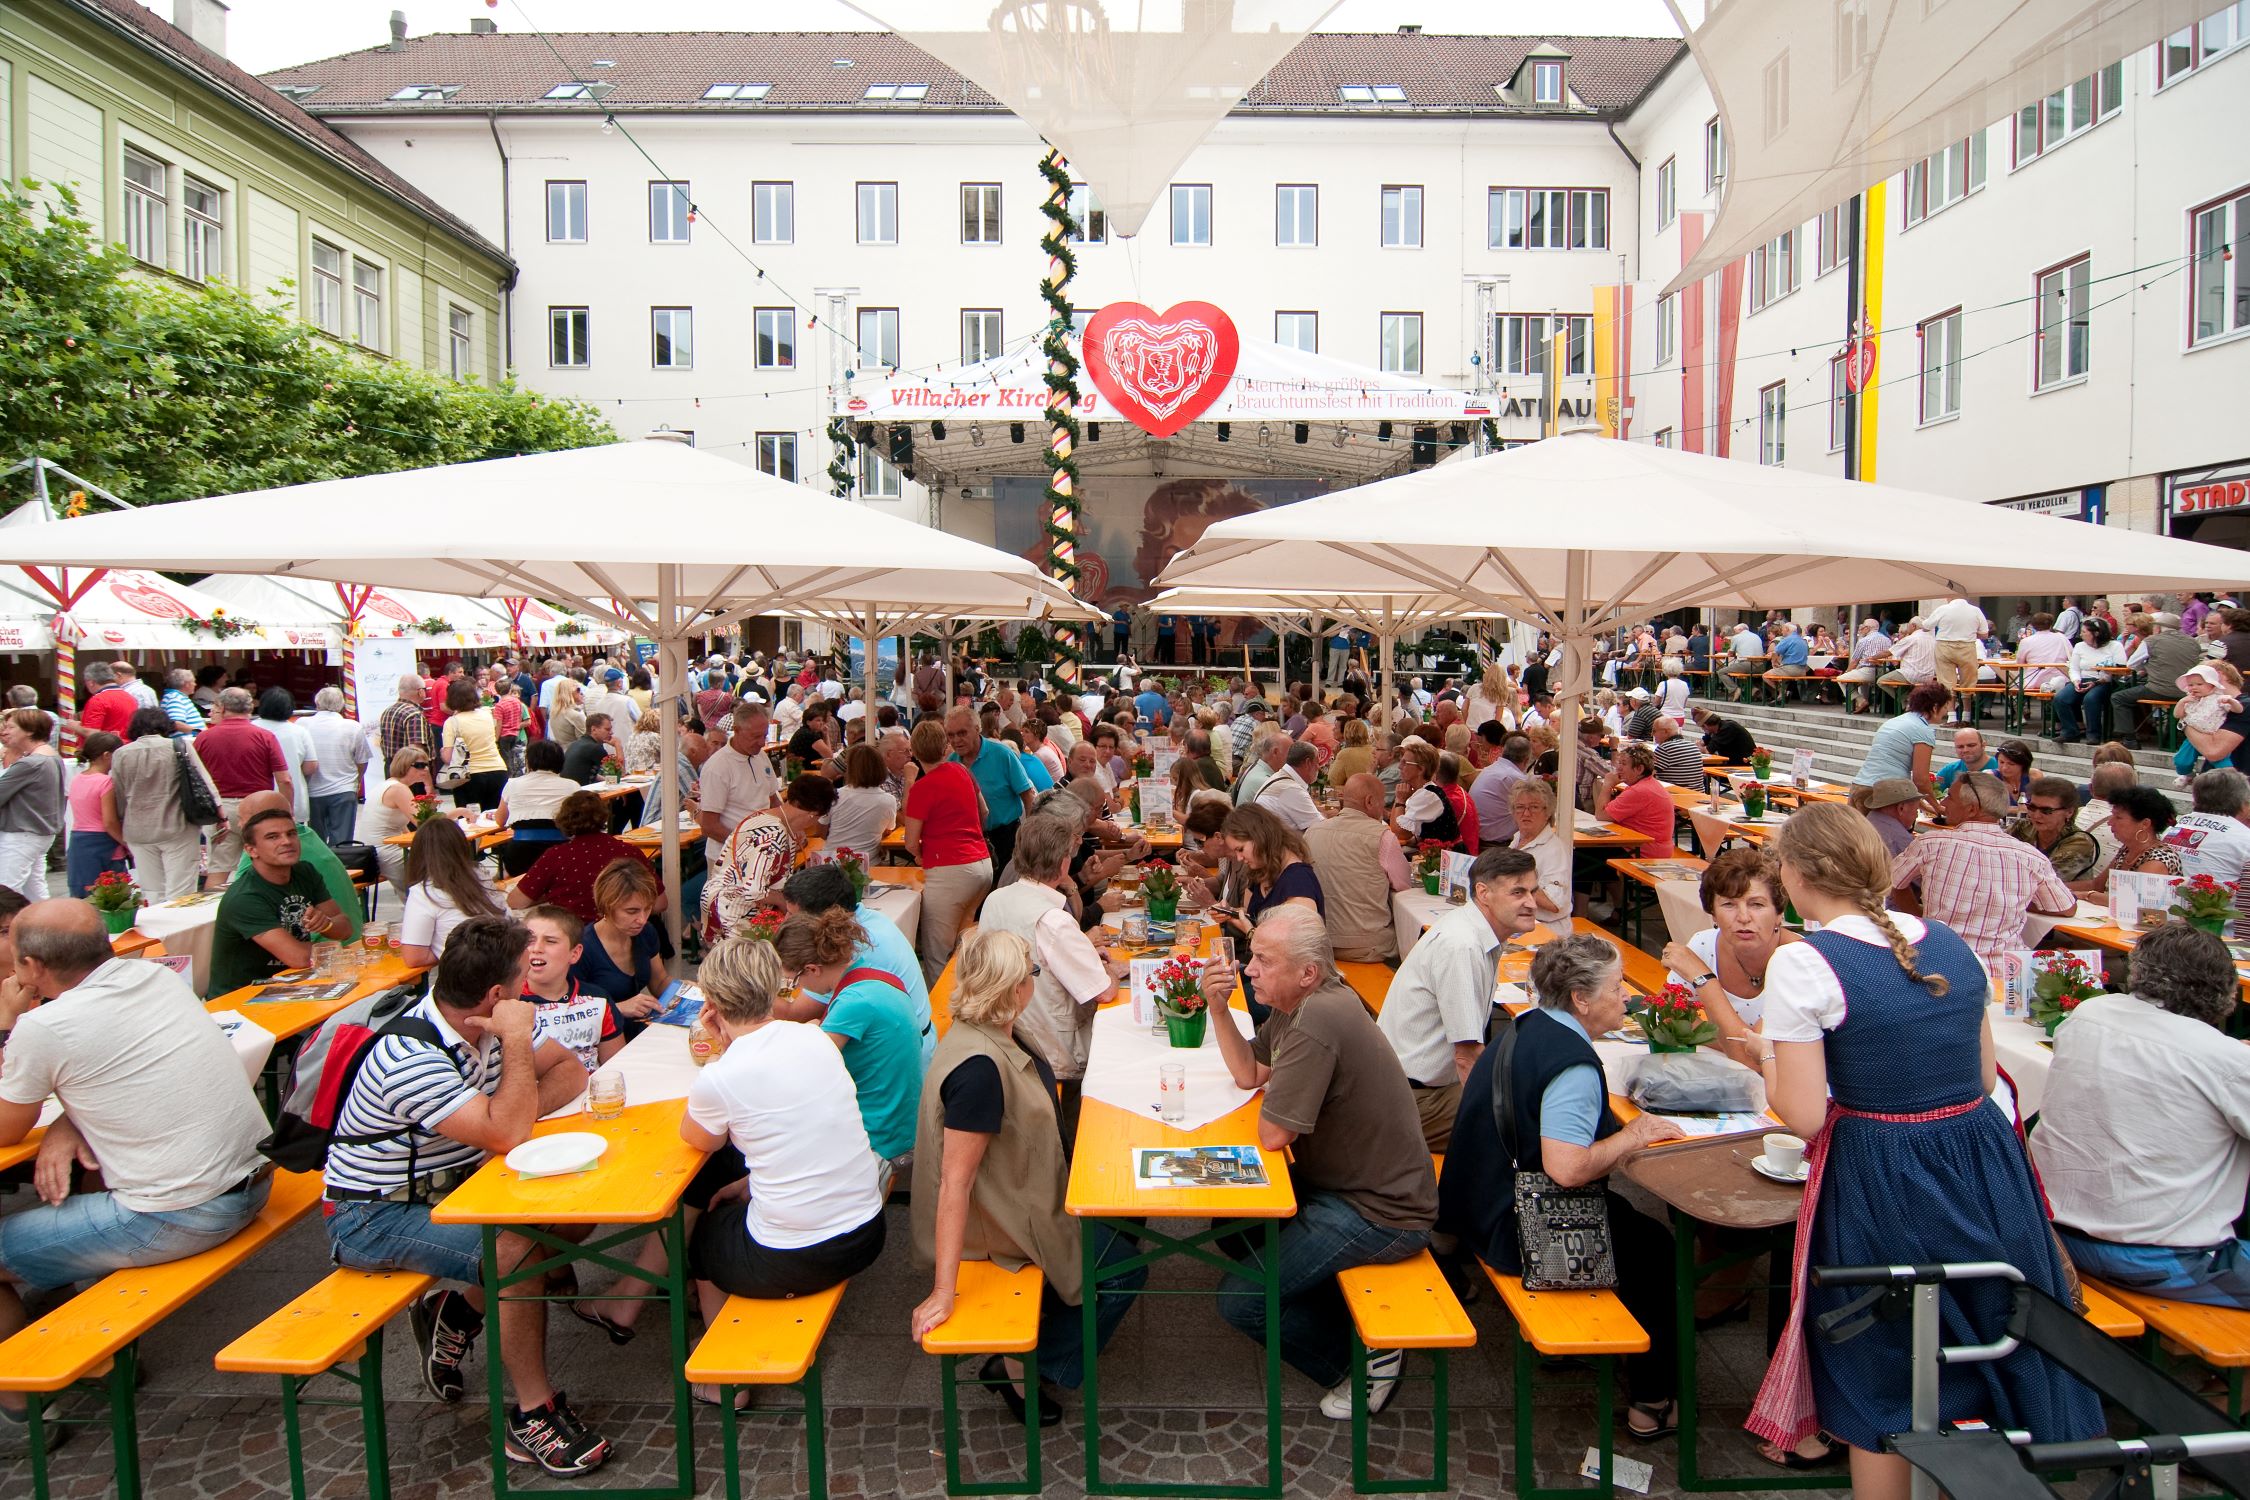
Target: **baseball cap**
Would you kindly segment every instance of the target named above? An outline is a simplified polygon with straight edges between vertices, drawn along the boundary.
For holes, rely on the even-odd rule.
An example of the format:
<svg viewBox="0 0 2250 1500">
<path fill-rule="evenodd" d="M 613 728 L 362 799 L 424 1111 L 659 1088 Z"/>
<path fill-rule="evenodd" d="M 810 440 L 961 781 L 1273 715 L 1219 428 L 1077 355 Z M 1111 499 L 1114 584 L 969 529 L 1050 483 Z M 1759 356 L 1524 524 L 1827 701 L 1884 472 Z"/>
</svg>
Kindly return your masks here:
<svg viewBox="0 0 2250 1500">
<path fill-rule="evenodd" d="M 1864 806 L 1871 810 L 1891 807 L 1908 802 L 1921 800 L 1921 792 L 1911 780 L 1904 778 L 1887 778 L 1874 783 L 1864 799 Z"/>
<path fill-rule="evenodd" d="M 606 670 L 603 680 L 613 682 L 625 681 L 626 674 L 620 669 L 613 667 Z"/>
</svg>

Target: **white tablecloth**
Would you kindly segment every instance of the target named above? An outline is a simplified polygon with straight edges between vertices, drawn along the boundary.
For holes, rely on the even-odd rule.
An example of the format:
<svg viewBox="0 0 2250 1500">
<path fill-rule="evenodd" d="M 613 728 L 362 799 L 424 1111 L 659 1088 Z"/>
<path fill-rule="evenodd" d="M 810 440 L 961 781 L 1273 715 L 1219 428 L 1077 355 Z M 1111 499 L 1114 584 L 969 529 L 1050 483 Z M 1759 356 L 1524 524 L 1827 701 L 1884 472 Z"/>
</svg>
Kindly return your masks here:
<svg viewBox="0 0 2250 1500">
<path fill-rule="evenodd" d="M 1745 824 L 1739 804 L 1723 803 L 1721 812 L 1714 816 L 1701 805 L 1689 810 L 1689 817 L 1705 858 L 1711 857 L 1724 840 L 1741 832 Z M 1754 825 L 1768 837 L 1786 821 L 1786 815 L 1776 812 L 1770 808 Z"/>
<path fill-rule="evenodd" d="M 862 901 L 892 920 L 900 929 L 910 945 L 917 941 L 923 894 L 921 887 L 908 884 L 876 881 L 871 883 Z"/>
<path fill-rule="evenodd" d="M 185 907 L 169 903 L 144 906 L 138 914 L 134 925 L 137 929 L 159 941 L 167 954 L 188 956 L 193 962 L 189 981 L 198 998 L 206 997 L 214 931 L 219 901 L 215 892 L 210 898 Z"/>
<path fill-rule="evenodd" d="M 1093 1026 L 1089 1061 L 1082 1085 L 1083 1095 L 1151 1119 L 1157 1118 L 1159 1066 L 1167 1062 L 1183 1063 L 1186 1068 L 1186 1118 L 1171 1124 L 1191 1132 L 1229 1114 L 1254 1097 L 1254 1092 L 1236 1087 L 1217 1047 L 1213 1022 L 1207 1022 L 1203 1047 L 1194 1050 L 1172 1048 L 1166 1038 L 1134 1024 L 1131 1004 L 1111 1005 L 1097 1012 Z M 1236 1017 L 1238 1024 L 1245 1024 L 1247 1017 Z"/>
<path fill-rule="evenodd" d="M 626 1081 L 626 1105 L 685 1098 L 698 1070 L 689 1053 L 687 1027 L 651 1024 L 601 1067 L 619 1071 Z M 579 1112 L 584 1106 L 583 1092 L 576 1100 L 544 1116 L 551 1119 Z"/>
<path fill-rule="evenodd" d="M 2014 1084 L 2021 1116 L 2027 1119 L 2038 1112 L 2043 1102 L 2045 1082 L 2054 1058 L 2044 1028 L 2030 1024 L 2021 1018 L 2008 1016 L 1999 1003 L 1988 1006 L 1989 1020 L 1994 1037 L 1996 1062 Z"/>
<path fill-rule="evenodd" d="M 1454 908 L 1452 903 L 1438 896 L 1430 895 L 1417 883 L 1404 890 L 1393 893 L 1392 900 L 1395 933 L 1401 961 L 1407 956 L 1426 927 Z"/>
</svg>

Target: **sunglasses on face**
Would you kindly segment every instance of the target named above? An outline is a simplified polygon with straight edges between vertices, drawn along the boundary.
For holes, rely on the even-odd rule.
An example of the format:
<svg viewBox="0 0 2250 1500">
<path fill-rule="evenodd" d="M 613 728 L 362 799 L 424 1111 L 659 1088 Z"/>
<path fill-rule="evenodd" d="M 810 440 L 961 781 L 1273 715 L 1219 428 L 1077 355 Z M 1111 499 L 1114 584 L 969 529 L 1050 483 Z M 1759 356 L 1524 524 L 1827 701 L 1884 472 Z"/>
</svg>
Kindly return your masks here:
<svg viewBox="0 0 2250 1500">
<path fill-rule="evenodd" d="M 2064 812 L 2065 808 L 2059 805 L 2046 805 L 2034 803 L 2028 805 L 2028 811 L 2037 814 L 2056 814 Z"/>
</svg>

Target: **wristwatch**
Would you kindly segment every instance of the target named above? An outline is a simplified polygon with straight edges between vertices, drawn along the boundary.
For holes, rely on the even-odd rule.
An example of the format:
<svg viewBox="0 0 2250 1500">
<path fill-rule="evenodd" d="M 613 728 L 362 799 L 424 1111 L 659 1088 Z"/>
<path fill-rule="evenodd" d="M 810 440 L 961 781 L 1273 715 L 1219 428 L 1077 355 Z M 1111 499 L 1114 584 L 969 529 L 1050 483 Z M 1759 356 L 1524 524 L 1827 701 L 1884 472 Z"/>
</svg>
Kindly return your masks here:
<svg viewBox="0 0 2250 1500">
<path fill-rule="evenodd" d="M 1692 979 L 1689 984 L 1691 991 L 1700 989 L 1706 983 L 1714 982 L 1717 977 L 1715 972 L 1707 972 L 1703 975 Z"/>
</svg>

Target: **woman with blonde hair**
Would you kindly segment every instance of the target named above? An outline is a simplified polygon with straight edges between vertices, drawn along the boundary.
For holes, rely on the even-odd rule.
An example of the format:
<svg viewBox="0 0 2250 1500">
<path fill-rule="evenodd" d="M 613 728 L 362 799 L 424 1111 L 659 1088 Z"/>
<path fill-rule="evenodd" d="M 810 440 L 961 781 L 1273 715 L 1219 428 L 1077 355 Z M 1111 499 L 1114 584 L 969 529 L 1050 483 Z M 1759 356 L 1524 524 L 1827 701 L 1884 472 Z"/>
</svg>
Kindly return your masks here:
<svg viewBox="0 0 2250 1500">
<path fill-rule="evenodd" d="M 548 715 L 546 738 L 565 749 L 586 734 L 586 717 L 581 704 L 582 691 L 574 679 L 564 676 L 556 680 L 552 707 Z"/>
<path fill-rule="evenodd" d="M 1910 1483 L 1906 1460 L 1882 1451 L 1885 1436 L 1910 1428 L 1910 1330 L 1906 1321 L 1879 1321 L 1841 1345 L 1805 1338 L 1803 1325 L 1858 1298 L 1860 1288 L 1809 1288 L 1807 1266 L 1999 1261 L 2015 1265 L 2032 1286 L 2069 1303 L 2068 1279 L 2020 1138 L 1990 1096 L 1996 1073 L 1984 967 L 1962 938 L 1943 924 L 1885 910 L 1892 863 L 1870 822 L 1845 804 L 1823 802 L 1794 814 L 1774 841 L 1783 891 L 1816 932 L 1774 950 L 1767 964 L 1763 1023 L 1746 1040 L 1766 1079 L 1770 1103 L 1790 1130 L 1808 1139 L 1809 1175 L 1799 1216 L 1793 1310 L 1747 1426 L 1768 1444 L 1767 1459 L 1791 1468 L 1821 1460 L 1796 1450 L 1823 1428 L 1848 1447 L 1856 1496 L 1905 1497 Z M 2105 1422 L 2096 1394 L 2028 1347 L 1998 1361 L 1945 1367 L 1941 1376 L 1939 1422 L 1981 1415 L 2050 1443 L 2098 1436 Z M 1943 1286 L 1940 1311 L 1950 1344 L 1998 1340 L 2010 1318 L 2012 1289 L 2002 1280 L 1975 1280 Z"/>
<path fill-rule="evenodd" d="M 1374 772 L 1373 735 L 1367 720 L 1352 716 L 1343 722 L 1339 731 L 1339 748 L 1326 769 L 1331 787 L 1341 787 L 1354 775 Z"/>
<path fill-rule="evenodd" d="M 361 806 L 355 831 L 356 840 L 375 849 L 380 872 L 403 898 L 407 889 L 405 849 L 388 843 L 389 838 L 409 829 L 417 796 L 429 794 L 430 752 L 420 745 L 411 745 L 394 752 L 387 766 L 387 776 Z"/>
<path fill-rule="evenodd" d="M 1513 731 L 1517 726 L 1513 709 L 1519 699 L 1515 685 L 1510 681 L 1502 664 L 1496 658 L 1485 669 L 1478 683 L 1465 697 L 1463 721 L 1473 733 L 1487 722 L 1500 721 L 1504 728 Z"/>
<path fill-rule="evenodd" d="M 910 1333 L 917 1341 L 953 1314 L 960 1263 L 987 1259 L 1010 1271 L 1032 1264 L 1044 1273 L 1037 1351 L 1042 1376 L 1067 1390 L 1083 1382 L 1083 1236 L 1092 1238 L 1098 1267 L 1131 1258 L 1139 1247 L 1105 1222 L 1083 1223 L 1063 1209 L 1069 1154 L 1057 1120 L 1055 1078 L 1045 1059 L 1018 1039 L 1015 1024 L 1033 997 L 1038 971 L 1027 943 L 1014 933 L 981 928 L 961 943 L 950 1027 L 937 1046 L 921 1090 L 914 1149 L 912 1223 L 916 1261 L 934 1269 L 932 1291 L 910 1316 Z M 1099 1280 L 1095 1313 L 1096 1351 L 1106 1346 L 1148 1275 L 1145 1266 Z M 986 1360 L 979 1376 L 1023 1422 L 1028 1410 L 1021 1361 L 996 1355 Z M 1036 1417 L 1042 1427 L 1060 1422 L 1060 1405 L 1042 1395 Z"/>
</svg>

